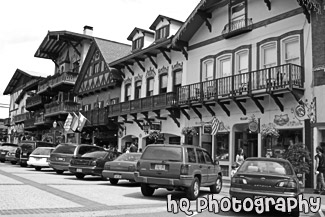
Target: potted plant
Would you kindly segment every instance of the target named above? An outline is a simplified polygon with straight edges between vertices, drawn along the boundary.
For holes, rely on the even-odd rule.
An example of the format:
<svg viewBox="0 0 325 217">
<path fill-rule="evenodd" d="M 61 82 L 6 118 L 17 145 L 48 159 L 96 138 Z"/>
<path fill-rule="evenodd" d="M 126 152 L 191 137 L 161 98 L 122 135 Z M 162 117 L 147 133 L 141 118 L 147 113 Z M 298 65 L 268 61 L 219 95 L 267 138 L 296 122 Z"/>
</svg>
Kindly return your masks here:
<svg viewBox="0 0 325 217">
<path fill-rule="evenodd" d="M 312 161 L 309 150 L 305 147 L 305 144 L 301 143 L 290 145 L 283 155 L 283 158 L 288 160 L 293 166 L 295 171 L 298 176 L 299 179 L 302 183 L 304 187 L 305 180 L 304 178 L 305 174 L 309 174 Z"/>
<path fill-rule="evenodd" d="M 186 136 L 194 136 L 198 134 L 198 133 L 195 127 L 183 127 L 181 133 Z"/>
<path fill-rule="evenodd" d="M 163 143 L 165 139 L 163 134 L 162 134 L 158 131 L 151 131 L 148 136 L 149 142 L 151 144 Z"/>
</svg>

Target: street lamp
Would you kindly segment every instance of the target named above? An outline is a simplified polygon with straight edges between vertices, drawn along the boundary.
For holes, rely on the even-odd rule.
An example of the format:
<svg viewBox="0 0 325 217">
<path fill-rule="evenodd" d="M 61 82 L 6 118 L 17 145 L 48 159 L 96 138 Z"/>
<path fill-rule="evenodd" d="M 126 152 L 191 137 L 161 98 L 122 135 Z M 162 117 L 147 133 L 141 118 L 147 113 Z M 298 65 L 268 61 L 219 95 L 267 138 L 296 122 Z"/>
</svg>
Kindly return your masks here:
<svg viewBox="0 0 325 217">
<path fill-rule="evenodd" d="M 56 144 L 56 130 L 57 124 L 56 119 L 53 123 L 53 143 Z"/>
</svg>

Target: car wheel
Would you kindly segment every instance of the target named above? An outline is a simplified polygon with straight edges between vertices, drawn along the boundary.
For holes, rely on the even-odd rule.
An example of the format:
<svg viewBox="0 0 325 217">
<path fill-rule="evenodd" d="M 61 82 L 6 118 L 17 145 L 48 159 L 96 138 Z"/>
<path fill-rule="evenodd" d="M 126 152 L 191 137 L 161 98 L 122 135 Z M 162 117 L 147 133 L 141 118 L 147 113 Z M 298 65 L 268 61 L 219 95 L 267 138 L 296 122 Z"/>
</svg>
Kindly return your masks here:
<svg viewBox="0 0 325 217">
<path fill-rule="evenodd" d="M 191 185 L 186 191 L 187 198 L 190 200 L 194 200 L 198 198 L 200 190 L 200 182 L 198 178 L 199 177 L 194 177 L 194 179 L 191 184 Z"/>
<path fill-rule="evenodd" d="M 41 167 L 35 167 L 36 172 L 37 171 L 40 171 L 41 169 Z"/>
<path fill-rule="evenodd" d="M 59 174 L 63 174 L 64 171 L 62 170 L 56 170 L 56 173 Z"/>
<path fill-rule="evenodd" d="M 74 175 L 77 177 L 75 178 L 79 179 L 83 179 L 85 175 L 81 173 L 78 173 Z"/>
<path fill-rule="evenodd" d="M 144 197 L 145 196 L 152 196 L 155 190 L 155 189 L 151 187 L 147 184 L 143 183 L 141 183 L 141 191 Z"/>
<path fill-rule="evenodd" d="M 112 185 L 117 185 L 117 184 L 119 180 L 118 179 L 110 178 L 109 180 Z"/>
<path fill-rule="evenodd" d="M 0 162 L 4 163 L 6 161 L 2 160 Z"/>
<path fill-rule="evenodd" d="M 211 187 L 210 185 L 210 191 L 211 193 L 215 193 L 217 194 L 221 192 L 222 186 L 222 179 L 220 175 L 219 174 L 215 182 Z"/>
<path fill-rule="evenodd" d="M 11 164 L 14 165 L 18 162 L 15 161 L 11 161 Z"/>
</svg>

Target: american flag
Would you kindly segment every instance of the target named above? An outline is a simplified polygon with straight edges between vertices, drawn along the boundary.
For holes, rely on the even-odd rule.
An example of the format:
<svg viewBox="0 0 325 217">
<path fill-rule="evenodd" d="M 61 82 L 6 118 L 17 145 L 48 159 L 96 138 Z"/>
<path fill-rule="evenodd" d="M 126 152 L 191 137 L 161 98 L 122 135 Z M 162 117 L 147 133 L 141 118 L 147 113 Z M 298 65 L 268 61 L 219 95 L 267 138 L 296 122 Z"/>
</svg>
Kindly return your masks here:
<svg viewBox="0 0 325 217">
<path fill-rule="evenodd" d="M 216 135 L 219 127 L 220 121 L 214 116 L 212 120 L 212 128 L 211 135 L 214 135 L 212 136 Z"/>
</svg>

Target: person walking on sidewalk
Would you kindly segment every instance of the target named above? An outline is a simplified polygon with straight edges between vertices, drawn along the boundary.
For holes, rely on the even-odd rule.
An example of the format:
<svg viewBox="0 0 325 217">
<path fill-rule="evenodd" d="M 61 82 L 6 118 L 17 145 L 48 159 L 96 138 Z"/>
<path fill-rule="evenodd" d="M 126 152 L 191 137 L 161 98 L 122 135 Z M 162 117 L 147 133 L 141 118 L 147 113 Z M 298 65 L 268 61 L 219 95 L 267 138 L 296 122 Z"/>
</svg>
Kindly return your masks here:
<svg viewBox="0 0 325 217">
<path fill-rule="evenodd" d="M 325 180 L 324 182 L 325 174 L 325 155 L 323 152 L 323 151 L 322 147 L 318 146 L 316 149 L 316 153 L 317 153 L 315 156 L 316 163 L 315 164 L 315 171 L 317 178 L 317 180 L 316 189 L 314 193 L 321 193 L 322 195 L 325 194 Z"/>
</svg>

